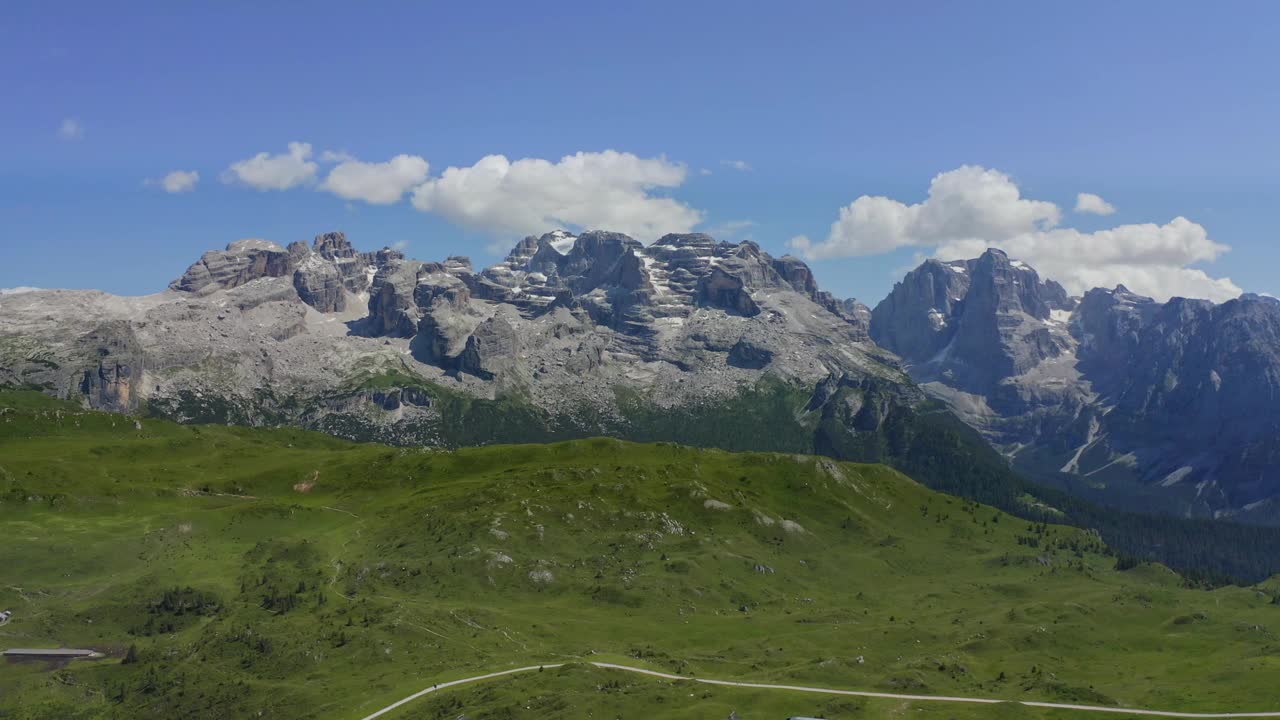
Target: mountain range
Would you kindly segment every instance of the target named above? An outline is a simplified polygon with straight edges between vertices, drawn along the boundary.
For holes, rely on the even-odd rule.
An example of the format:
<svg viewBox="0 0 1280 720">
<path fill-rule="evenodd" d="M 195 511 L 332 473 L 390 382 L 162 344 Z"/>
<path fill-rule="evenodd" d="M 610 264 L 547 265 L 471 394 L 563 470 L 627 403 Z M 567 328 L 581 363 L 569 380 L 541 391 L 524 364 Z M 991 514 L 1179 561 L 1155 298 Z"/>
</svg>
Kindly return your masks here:
<svg viewBox="0 0 1280 720">
<path fill-rule="evenodd" d="M 1081 297 L 1070 297 L 1061 286 L 999 250 L 989 250 L 978 259 L 952 262 L 928 261 L 909 273 L 873 311 L 870 332 L 876 342 L 899 355 L 913 379 L 986 437 L 1026 473 L 1084 496 L 1133 507 L 1154 507 L 1174 512 L 1275 523 L 1280 516 L 1275 497 L 1280 485 L 1280 300 L 1249 294 L 1218 304 L 1176 297 L 1163 304 L 1120 287 L 1090 290 Z"/>
<path fill-rule="evenodd" d="M 1185 515 L 1280 524 L 1280 315 L 1280 300 L 1250 294 L 1221 304 L 1177 298 L 1162 304 L 1119 287 L 1075 296 L 994 248 L 975 260 L 922 263 L 874 308 L 821 291 L 807 265 L 795 257 L 772 257 L 753 242 L 721 243 L 704 234 L 668 235 L 648 246 L 619 233 L 557 231 L 521 240 L 501 263 L 478 271 L 465 256 L 418 262 L 391 248 L 362 253 L 337 231 L 285 246 L 248 239 L 206 253 L 162 293 L 122 298 L 93 290 L 43 290 L 0 295 L 0 382 L 80 400 L 93 407 L 193 422 L 302 426 L 353 439 L 436 446 L 542 441 L 601 435 L 742 449 L 813 452 L 866 461 L 912 460 L 914 473 L 948 478 L 975 471 L 937 455 L 921 461 L 941 432 L 955 448 L 975 440 L 944 422 L 958 417 L 1028 477 L 1104 503 Z"/>
</svg>

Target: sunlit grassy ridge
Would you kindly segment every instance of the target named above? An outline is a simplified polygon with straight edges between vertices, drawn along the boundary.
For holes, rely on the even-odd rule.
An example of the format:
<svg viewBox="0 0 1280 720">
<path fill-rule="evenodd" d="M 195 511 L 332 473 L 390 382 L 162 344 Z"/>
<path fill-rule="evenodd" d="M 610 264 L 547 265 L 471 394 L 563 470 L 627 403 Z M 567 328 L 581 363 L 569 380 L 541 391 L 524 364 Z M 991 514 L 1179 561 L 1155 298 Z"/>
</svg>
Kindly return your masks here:
<svg viewBox="0 0 1280 720">
<path fill-rule="evenodd" d="M 1089 531 L 1029 523 L 976 504 L 931 492 L 889 468 L 785 454 L 742 454 L 605 440 L 438 451 L 353 444 L 302 431 L 179 425 L 73 410 L 21 393 L 5 393 L 0 421 L 0 605 L 17 613 L 0 631 L 0 646 L 93 646 L 115 652 L 117 659 L 77 662 L 56 671 L 36 665 L 0 666 L 0 717 L 360 717 L 432 682 L 536 662 L 613 659 L 686 674 L 867 689 L 1197 710 L 1276 710 L 1275 678 L 1280 672 L 1280 605 L 1272 604 L 1272 585 L 1207 592 L 1184 589 L 1176 575 L 1155 565 L 1117 572 L 1115 560 Z M 682 686 L 644 678 L 622 677 L 578 667 L 427 697 L 403 717 L 473 717 L 714 717 L 696 709 L 729 707 L 745 719 L 820 710 L 830 717 L 881 717 L 901 704 L 822 698 L 753 700 L 761 693 Z M 533 695 L 568 704 L 564 713 L 520 710 L 519 699 Z M 999 717 L 958 707 L 945 717 Z M 1001 708 L 1010 717 L 1039 717 L 1026 708 Z M 132 644 L 138 662 L 118 662 Z"/>
</svg>

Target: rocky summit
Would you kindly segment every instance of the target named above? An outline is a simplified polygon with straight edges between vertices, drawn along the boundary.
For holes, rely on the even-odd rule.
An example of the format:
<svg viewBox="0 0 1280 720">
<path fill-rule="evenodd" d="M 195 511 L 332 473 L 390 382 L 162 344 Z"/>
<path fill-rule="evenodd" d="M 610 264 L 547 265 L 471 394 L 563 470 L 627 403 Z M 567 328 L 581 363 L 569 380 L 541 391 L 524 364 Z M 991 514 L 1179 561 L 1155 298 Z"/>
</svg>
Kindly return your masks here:
<svg viewBox="0 0 1280 720">
<path fill-rule="evenodd" d="M 1222 304 L 1176 298 L 1162 304 L 1119 287 L 1071 297 L 1062 286 L 995 248 L 972 260 L 928 261 L 909 273 L 875 309 L 821 291 L 807 265 L 793 256 L 773 257 L 751 242 L 722 243 L 705 234 L 666 235 L 649 246 L 620 233 L 556 231 L 519 241 L 502 262 L 479 270 L 464 256 L 421 262 L 389 248 L 362 253 L 339 231 L 286 246 L 246 239 L 204 254 L 162 293 L 122 298 L 95 291 L 51 290 L 0 295 L 0 384 L 30 386 L 97 407 L 199 422 L 305 426 L 349 438 L 444 446 L 550 440 L 602 435 L 747 449 L 817 452 L 857 460 L 922 462 L 909 447 L 929 434 L 893 418 L 932 399 L 974 428 L 1027 476 L 1106 503 L 1185 514 L 1280 523 L 1280 313 L 1280 301 L 1250 294 Z M 911 469 L 941 484 L 953 476 L 938 463 Z"/>
<path fill-rule="evenodd" d="M 743 398 L 779 392 L 798 394 L 810 421 L 786 409 L 785 421 L 812 428 L 823 414 L 860 419 L 847 432 L 876 429 L 890 407 L 913 407 L 924 398 L 892 357 L 869 340 L 869 310 L 858 301 L 837 299 L 819 289 L 808 266 L 794 257 L 773 258 L 752 242 L 726 243 L 701 234 L 669 235 L 648 246 L 617 232 L 553 233 L 523 239 L 498 265 L 477 271 L 464 256 L 426 263 L 389 249 L 359 253 L 341 232 L 283 246 L 262 240 L 244 240 L 205 254 L 163 292 L 143 297 L 117 297 L 94 291 L 54 290 L 0 297 L 0 382 L 37 387 L 102 408 L 144 412 L 186 421 L 303 425 L 346 436 L 404 443 L 448 444 L 600 434 L 680 439 L 681 431 L 656 428 L 661 415 L 717 412 L 736 401 L 744 405 L 734 419 L 759 436 L 774 432 Z M 643 431 L 635 426 L 647 411 L 651 420 Z"/>
<path fill-rule="evenodd" d="M 1220 304 L 1177 297 L 1163 304 L 1124 289 L 1093 289 L 1080 298 L 1071 297 L 1055 282 L 1040 278 L 1034 269 L 993 248 L 974 260 L 948 262 L 928 261 L 909 273 L 873 311 L 869 331 L 876 342 L 900 355 L 912 377 L 1013 459 L 1016 466 L 1037 478 L 1107 502 L 1205 516 L 1226 516 L 1270 522 L 1280 521 L 1280 476 L 1274 471 L 1280 464 L 1280 300 L 1250 294 Z"/>
</svg>

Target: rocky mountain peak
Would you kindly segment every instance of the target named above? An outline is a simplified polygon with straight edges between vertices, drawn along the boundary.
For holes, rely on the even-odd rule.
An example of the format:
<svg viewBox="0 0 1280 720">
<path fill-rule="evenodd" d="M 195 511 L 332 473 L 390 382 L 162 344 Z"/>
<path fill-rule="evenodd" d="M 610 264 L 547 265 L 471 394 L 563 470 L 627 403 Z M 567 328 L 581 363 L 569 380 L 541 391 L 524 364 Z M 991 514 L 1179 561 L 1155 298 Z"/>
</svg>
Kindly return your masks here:
<svg viewBox="0 0 1280 720">
<path fill-rule="evenodd" d="M 415 357 L 424 362 L 480 377 L 502 377 L 504 365 L 491 355 L 519 345 L 508 342 L 507 325 L 520 330 L 524 324 L 564 311 L 629 338 L 648 356 L 660 351 L 651 343 L 704 309 L 747 318 L 761 315 L 768 294 L 794 295 L 816 305 L 803 313 L 826 312 L 824 321 L 837 321 L 840 332 L 855 342 L 866 342 L 867 309 L 855 301 L 840 301 L 819 290 L 810 269 L 796 257 L 772 258 L 754 243 L 722 243 L 704 234 L 668 235 L 648 247 L 624 234 L 594 230 L 577 235 L 559 230 L 520 240 L 502 262 L 478 272 L 456 263 L 421 263 L 411 272 L 404 262 L 378 272 L 373 281 L 366 332 L 415 336 Z M 736 337 L 723 342 L 723 352 L 738 346 L 733 362 L 756 363 L 774 351 L 761 344 L 736 345 Z M 501 311 L 502 321 L 495 319 L 495 307 Z"/>
<path fill-rule="evenodd" d="M 971 290 L 967 296 L 969 307 L 989 305 L 992 312 L 1002 313 L 1021 312 L 1043 321 L 1049 319 L 1052 309 L 1068 310 L 1074 307 L 1074 303 L 1061 285 L 1051 280 L 1042 280 L 1037 272 L 1027 264 L 1017 260 L 1011 260 L 1004 251 L 992 248 L 988 250 L 968 267 L 972 271 Z"/>
<path fill-rule="evenodd" d="M 1134 294 L 1120 284 L 1114 289 L 1095 288 L 1084 294 L 1072 319 L 1072 332 L 1081 345 L 1077 355 L 1083 367 L 1091 372 L 1101 386 L 1108 386 L 1118 379 L 1140 345 L 1142 333 L 1160 306 L 1151 298 Z"/>
<path fill-rule="evenodd" d="M 753 242 L 723 243 L 704 233 L 670 234 L 649 246 L 618 232 L 557 230 L 521 239 L 499 264 L 477 271 L 466 258 L 452 257 L 438 263 L 408 259 L 391 248 L 362 254 L 341 231 L 318 234 L 311 243 L 295 242 L 287 248 L 262 241 L 239 243 L 220 253 L 210 253 L 188 273 L 190 282 L 181 285 L 225 292 L 254 279 L 281 280 L 255 294 L 258 303 L 295 297 L 320 313 L 352 313 L 367 304 L 367 315 L 347 324 L 362 337 L 407 338 L 416 361 L 448 371 L 492 381 L 528 372 L 526 366 L 499 357 L 544 343 L 533 337 L 553 318 L 558 327 L 577 327 L 567 337 L 583 334 L 615 338 L 620 354 L 686 367 L 704 352 L 718 353 L 729 367 L 759 371 L 779 363 L 790 368 L 783 328 L 807 328 L 827 346 L 838 337 L 837 347 L 866 343 L 870 311 L 856 300 L 839 300 L 820 290 L 809 266 L 794 256 L 772 257 Z M 607 360 L 594 345 L 572 362 L 577 369 L 596 367 Z M 844 350 L 824 363 L 845 363 Z M 805 365 L 804 373 L 813 373 L 826 364 Z"/>
<path fill-rule="evenodd" d="M 612 417 L 613 388 L 625 388 L 668 405 L 726 397 L 767 375 L 821 389 L 883 383 L 904 399 L 916 393 L 890 357 L 868 341 L 869 336 L 904 360 L 903 369 L 1023 466 L 1053 477 L 1087 476 L 1089 489 L 1116 482 L 1153 487 L 1201 513 L 1249 513 L 1268 497 L 1280 508 L 1280 480 L 1267 473 L 1280 462 L 1280 300 L 1250 295 L 1220 304 L 1178 298 L 1162 304 L 1120 286 L 1071 298 L 1061 286 L 998 249 L 967 260 L 928 260 L 911 270 L 874 309 L 821 291 L 808 265 L 793 256 L 772 257 L 753 242 L 720 242 L 702 233 L 670 234 L 648 246 L 619 233 L 554 231 L 522 239 L 501 263 L 480 270 L 463 256 L 425 263 L 388 248 L 363 254 L 339 231 L 284 246 L 250 239 L 204 254 L 162 295 L 134 299 L 70 292 L 5 296 L 0 328 L 35 341 L 55 364 L 32 361 L 1 369 L 0 381 L 39 382 L 102 406 L 131 409 L 144 400 L 182 409 L 228 400 L 251 418 L 272 417 L 255 404 L 278 393 L 325 393 L 390 368 L 446 385 L 453 391 L 486 398 L 513 387 L 538 407 Z M 430 415 L 432 399 L 411 393 L 379 408 L 409 417 Z M 835 409 L 824 390 L 809 405 L 858 417 L 875 403 Z M 309 407 L 304 422 L 316 423 L 334 408 Z M 367 422 L 363 405 L 334 423 Z"/>
<path fill-rule="evenodd" d="M 314 251 L 323 257 L 332 260 L 355 258 L 358 254 L 346 237 L 345 233 L 340 231 L 319 234 L 313 240 Z"/>
<path fill-rule="evenodd" d="M 522 239 L 517 245 L 513 247 L 504 260 L 505 264 L 514 267 L 522 266 L 535 255 L 544 242 L 537 236 L 530 235 Z M 550 240 L 544 241 L 550 246 Z"/>
<path fill-rule="evenodd" d="M 1002 250 L 991 248 L 975 259 L 951 261 L 928 260 L 909 273 L 871 313 L 871 337 L 879 344 L 901 355 L 913 367 L 918 379 L 929 381 L 935 378 L 964 391 L 985 394 L 1010 375 L 1020 373 L 1068 350 L 1072 343 L 1065 320 L 1076 303 L 1057 282 L 1042 279 L 1031 266 L 1011 258 Z"/>
<path fill-rule="evenodd" d="M 957 261 L 945 263 L 930 259 L 908 273 L 872 311 L 870 325 L 871 337 L 879 344 L 897 353 L 910 362 L 917 363 L 933 358 L 950 343 L 971 284 L 970 267 L 975 261 Z"/>
<path fill-rule="evenodd" d="M 273 242 L 259 239 L 246 239 L 229 243 L 223 251 L 208 251 L 179 278 L 170 283 L 170 289 L 202 295 L 233 288 L 263 277 L 280 277 L 292 272 L 293 259 L 285 248 Z"/>
<path fill-rule="evenodd" d="M 718 243 L 712 236 L 702 233 L 671 233 L 663 236 L 653 244 L 657 246 L 680 248 L 684 247 L 709 249 L 715 247 Z"/>
<path fill-rule="evenodd" d="M 286 248 L 266 240 L 250 239 L 233 242 L 223 251 L 208 251 L 169 287 L 174 290 L 201 295 L 230 290 L 259 279 L 290 277 L 299 298 L 321 312 L 341 312 L 347 309 L 349 294 L 359 296 L 368 291 L 373 277 L 379 268 L 404 255 L 388 248 L 369 254 L 358 253 L 342 232 L 330 232 L 316 236 L 311 246 L 298 240 Z"/>
<path fill-rule="evenodd" d="M 1179 512 L 1250 513 L 1267 497 L 1280 497 L 1280 478 L 1269 477 L 1268 468 L 1280 467 L 1280 302 L 1247 295 L 1218 305 L 1205 300 L 1177 298 L 1161 303 L 1119 285 L 1112 289 L 1095 288 L 1076 300 L 1054 281 L 1040 278 L 1034 269 L 993 248 L 976 259 L 946 263 L 927 261 L 907 275 L 872 313 L 871 335 L 879 344 L 903 356 L 913 377 L 1035 474 L 1088 476 L 1091 489 L 1115 482 L 1128 488 L 1122 495 L 1151 487 L 1147 502 L 1164 502 Z"/>
<path fill-rule="evenodd" d="M 396 260 L 404 259 L 405 256 L 403 252 L 389 247 L 383 247 L 381 249 L 365 254 L 365 259 L 368 264 L 376 268 L 380 268 Z"/>
<path fill-rule="evenodd" d="M 819 290 L 816 280 L 812 272 L 805 262 L 794 256 L 788 254 L 773 260 L 772 264 L 773 268 L 781 277 L 785 281 L 798 292 L 811 296 L 815 295 Z"/>
<path fill-rule="evenodd" d="M 284 252 L 285 248 L 274 242 L 262 239 L 243 239 L 227 244 L 225 251 L 229 253 L 246 255 L 264 252 Z"/>
</svg>

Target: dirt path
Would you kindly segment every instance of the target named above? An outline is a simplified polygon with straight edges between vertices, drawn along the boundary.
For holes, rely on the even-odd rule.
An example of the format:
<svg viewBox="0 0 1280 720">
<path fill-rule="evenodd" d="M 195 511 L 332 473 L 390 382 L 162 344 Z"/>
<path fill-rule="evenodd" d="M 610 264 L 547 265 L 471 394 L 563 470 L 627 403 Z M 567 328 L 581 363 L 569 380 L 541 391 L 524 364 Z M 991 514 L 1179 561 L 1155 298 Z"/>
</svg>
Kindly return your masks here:
<svg viewBox="0 0 1280 720">
<path fill-rule="evenodd" d="M 588 662 L 598 668 L 635 673 L 669 680 L 757 689 L 930 702 L 993 704 L 1008 702 L 1025 706 L 1078 711 L 1179 718 L 1280 718 L 1280 711 L 1250 712 L 1199 713 L 1027 701 L 1008 701 L 996 699 L 947 696 L 916 695 L 765 683 L 745 682 L 689 677 L 612 663 Z M 518 668 L 441 683 L 414 694 L 362 718 L 368 720 L 380 717 L 422 696 L 451 687 L 498 677 L 550 668 L 562 667 L 564 662 Z"/>
</svg>

